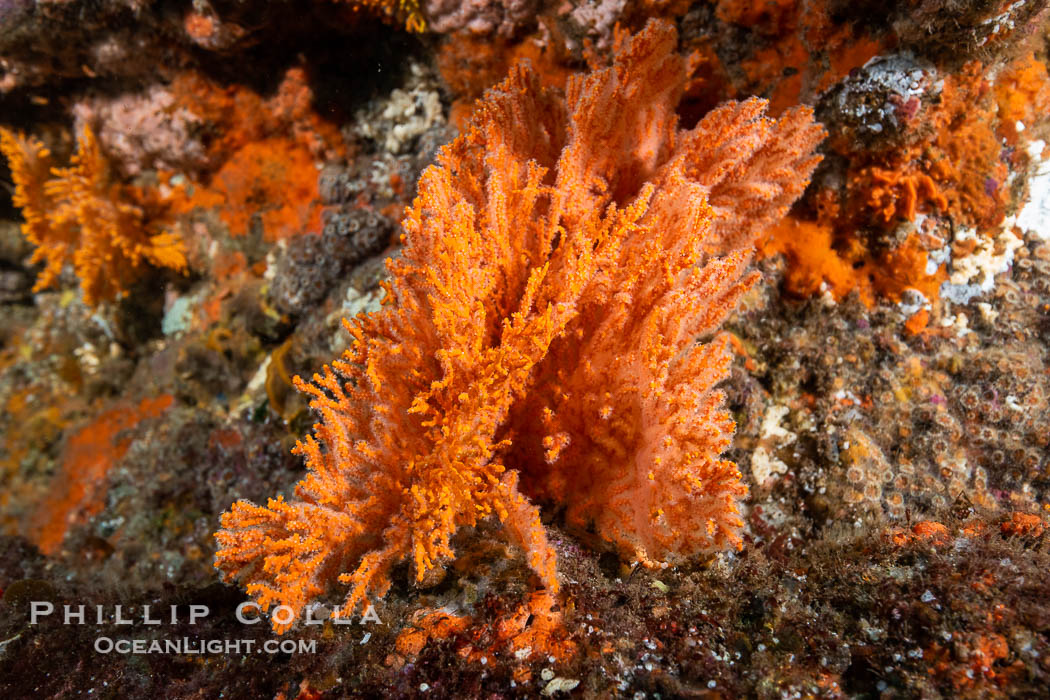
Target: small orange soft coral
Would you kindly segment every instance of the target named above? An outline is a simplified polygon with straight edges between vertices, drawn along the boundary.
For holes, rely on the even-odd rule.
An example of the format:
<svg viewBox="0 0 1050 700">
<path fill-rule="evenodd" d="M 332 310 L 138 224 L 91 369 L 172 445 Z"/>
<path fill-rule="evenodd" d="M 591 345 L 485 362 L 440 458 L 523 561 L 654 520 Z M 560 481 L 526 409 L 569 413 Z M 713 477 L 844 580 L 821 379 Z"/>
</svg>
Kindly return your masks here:
<svg viewBox="0 0 1050 700">
<path fill-rule="evenodd" d="M 223 516 L 215 565 L 230 579 L 240 580 L 264 608 L 278 602 L 298 614 L 336 579 L 351 588 L 338 615 L 349 616 L 369 597 L 386 594 L 393 565 L 410 558 L 418 579 L 454 555 L 450 542 L 456 532 L 494 514 L 549 593 L 557 593 L 556 561 L 532 498 L 566 504 L 571 526 L 590 526 L 628 556 L 652 566 L 739 544 L 738 502 L 747 493 L 735 465 L 720 458 L 734 427 L 715 385 L 726 376 L 730 359 L 724 339 L 700 346 L 695 337 L 714 331 L 755 278 L 746 272 L 758 231 L 784 212 L 801 191 L 818 160 L 811 152 L 824 134 L 807 109 L 794 110 L 777 122 L 763 117 L 761 99 L 723 105 L 689 131 L 678 130 L 675 110 L 688 78 L 672 26 L 652 21 L 638 37 L 617 43 L 613 65 L 568 82 L 564 97 L 521 66 L 479 103 L 469 129 L 445 148 L 420 180 L 418 197 L 406 219 L 404 253 L 387 264 L 393 276 L 383 310 L 346 322 L 354 345 L 311 383 L 298 382 L 322 420 L 296 449 L 310 468 L 291 500 L 271 499 L 265 508 L 241 500 Z"/>
<path fill-rule="evenodd" d="M 149 264 L 181 271 L 187 266 L 183 244 L 179 235 L 163 230 L 163 204 L 155 192 L 124 187 L 110 180 L 107 163 L 91 130 L 85 128 L 69 168 L 52 167 L 50 152 L 39 140 L 0 129 L 0 149 L 9 161 L 15 186 L 14 204 L 22 209 L 24 220 L 23 233 L 36 248 L 31 261 L 45 263 L 33 291 L 50 287 L 56 283 L 65 265 L 71 264 L 80 279 L 85 303 L 91 305 L 110 299 L 127 290 Z M 142 206 L 130 203 L 137 200 Z"/>
<path fill-rule="evenodd" d="M 419 0 L 339 0 L 349 5 L 354 12 L 363 10 L 373 16 L 386 20 L 403 24 L 406 30 L 410 32 L 422 32 L 428 27 L 421 9 Z"/>
</svg>

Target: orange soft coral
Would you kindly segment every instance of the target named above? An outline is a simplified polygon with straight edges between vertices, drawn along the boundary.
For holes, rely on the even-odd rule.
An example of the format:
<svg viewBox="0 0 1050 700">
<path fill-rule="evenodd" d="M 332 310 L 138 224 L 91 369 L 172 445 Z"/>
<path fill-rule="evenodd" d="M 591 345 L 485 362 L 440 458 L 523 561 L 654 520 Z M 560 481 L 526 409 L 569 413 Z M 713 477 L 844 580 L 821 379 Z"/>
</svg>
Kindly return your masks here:
<svg viewBox="0 0 1050 700">
<path fill-rule="evenodd" d="M 52 168 L 50 152 L 40 141 L 0 129 L 0 149 L 9 161 L 16 188 L 13 201 L 22 211 L 25 222 L 22 233 L 37 247 L 31 261 L 45 263 L 34 291 L 55 285 L 65 265 L 71 264 L 80 279 L 85 303 L 92 305 L 114 297 L 125 290 L 141 274 L 147 263 L 182 271 L 186 265 L 183 243 L 178 235 L 163 230 L 162 205 L 155 195 L 111 182 L 106 161 L 91 130 L 85 128 L 68 168 Z M 136 198 L 142 207 L 131 203 Z"/>
<path fill-rule="evenodd" d="M 554 40 L 542 45 L 538 41 L 530 40 L 515 42 L 493 37 L 478 37 L 468 33 L 460 32 L 447 37 L 442 44 L 437 57 L 437 66 L 444 81 L 455 98 L 450 111 L 450 121 L 460 128 L 467 126 L 474 101 L 488 89 L 500 81 L 514 63 L 527 59 L 541 76 L 543 85 L 562 88 L 572 71 L 568 66 L 569 58 L 564 51 L 559 51 L 560 43 Z"/>
<path fill-rule="evenodd" d="M 350 4 L 355 11 L 364 10 L 378 17 L 403 23 L 408 32 L 421 32 L 425 30 L 427 25 L 421 9 L 419 0 L 343 0 Z"/>
<path fill-rule="evenodd" d="M 479 104 L 468 130 L 445 148 L 419 181 L 419 196 L 405 221 L 404 254 L 388 264 L 393 277 L 383 311 L 346 322 L 355 342 L 349 351 L 310 384 L 298 382 L 322 420 L 298 447 L 310 470 L 290 501 L 272 498 L 266 508 L 239 501 L 223 516 L 215 565 L 230 579 L 240 580 L 263 607 L 282 603 L 298 614 L 335 579 L 351 588 L 338 615 L 350 615 L 370 596 L 384 596 L 394 564 L 410 558 L 419 581 L 454 554 L 449 542 L 458 529 L 495 515 L 548 592 L 558 591 L 554 554 L 530 497 L 567 504 L 571 525 L 597 524 L 600 534 L 638 561 L 654 565 L 739 543 L 737 505 L 746 492 L 735 465 L 720 459 L 734 428 L 715 385 L 726 376 L 729 361 L 724 340 L 697 346 L 696 335 L 714 330 L 754 278 L 745 272 L 758 228 L 783 212 L 804 185 L 817 161 L 811 151 L 823 135 L 806 109 L 776 121 L 763 118 L 761 100 L 722 106 L 691 131 L 678 131 L 675 109 L 686 82 L 685 61 L 675 54 L 676 34 L 668 24 L 651 23 L 639 36 L 618 46 L 613 66 L 569 81 L 565 96 L 543 87 L 534 72 L 519 67 Z"/>
</svg>

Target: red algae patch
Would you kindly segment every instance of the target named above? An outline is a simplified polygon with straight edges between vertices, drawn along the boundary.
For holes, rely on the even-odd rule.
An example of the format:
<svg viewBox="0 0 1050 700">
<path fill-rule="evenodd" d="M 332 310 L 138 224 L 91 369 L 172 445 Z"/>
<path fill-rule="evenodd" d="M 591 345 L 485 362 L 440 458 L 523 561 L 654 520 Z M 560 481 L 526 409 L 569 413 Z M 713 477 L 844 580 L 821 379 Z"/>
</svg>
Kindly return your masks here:
<svg viewBox="0 0 1050 700">
<path fill-rule="evenodd" d="M 345 155 L 346 149 L 336 128 L 319 117 L 312 107 L 313 99 L 304 70 L 293 68 L 287 71 L 275 95 L 267 99 L 244 87 L 222 87 L 193 72 L 181 74 L 173 83 L 172 92 L 189 111 L 201 119 L 206 131 L 218 134 L 207 146 L 210 173 L 190 174 L 196 181 L 179 208 L 183 213 L 197 208 L 216 209 L 233 237 L 251 234 L 255 220 L 261 226 L 265 240 L 272 242 L 304 233 L 319 233 L 321 206 L 318 188 L 318 168 L 324 161 Z"/>
<path fill-rule="evenodd" d="M 158 417 L 172 405 L 174 398 L 168 394 L 154 398 L 144 399 L 136 406 L 113 408 L 101 414 L 70 437 L 63 451 L 59 472 L 53 482 L 52 496 L 42 504 L 35 518 L 36 524 L 30 537 L 45 554 L 55 554 L 59 548 L 72 521 L 85 519 L 101 510 L 99 487 L 109 469 L 125 455 L 132 441 L 120 434 L 137 426 L 141 421 Z"/>
<path fill-rule="evenodd" d="M 782 253 L 788 262 L 784 280 L 785 290 L 794 296 L 807 297 L 826 291 L 838 302 L 855 290 L 864 304 L 871 309 L 877 297 L 898 301 L 906 289 L 916 289 L 928 299 L 937 299 L 939 286 L 945 277 L 943 270 L 928 273 L 928 254 L 922 247 L 917 237 L 913 236 L 896 248 L 877 254 L 870 253 L 861 246 L 844 246 L 844 251 L 836 248 L 832 228 L 826 224 L 810 221 L 801 221 L 789 216 L 770 229 L 759 253 L 764 257 Z"/>
<path fill-rule="evenodd" d="M 1042 519 L 1037 515 L 1016 512 L 1011 514 L 1009 518 L 1001 523 L 1000 528 L 1002 533 L 1007 536 L 1011 535 L 1035 537 L 1039 537 L 1045 531 L 1045 524 Z"/>
<path fill-rule="evenodd" d="M 890 541 L 897 546 L 904 546 L 917 541 L 930 543 L 938 546 L 947 543 L 950 539 L 949 530 L 942 524 L 935 521 L 922 521 L 912 526 L 911 530 L 898 530 L 890 533 Z"/>
<path fill-rule="evenodd" d="M 273 241 L 303 233 L 319 233 L 321 225 L 321 206 L 317 186 L 317 168 L 310 153 L 287 138 L 273 137 L 250 143 L 239 150 L 217 171 L 208 189 L 203 189 L 190 200 L 190 206 L 218 207 L 221 218 L 235 237 L 250 234 L 253 218 L 258 217 L 266 240 Z"/>
</svg>

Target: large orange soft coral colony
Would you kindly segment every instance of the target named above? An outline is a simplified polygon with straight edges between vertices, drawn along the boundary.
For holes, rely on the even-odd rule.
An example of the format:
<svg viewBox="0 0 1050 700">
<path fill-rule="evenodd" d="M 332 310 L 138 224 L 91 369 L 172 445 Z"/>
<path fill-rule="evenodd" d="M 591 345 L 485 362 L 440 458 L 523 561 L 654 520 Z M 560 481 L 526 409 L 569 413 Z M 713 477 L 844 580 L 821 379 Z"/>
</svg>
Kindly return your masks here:
<svg viewBox="0 0 1050 700">
<path fill-rule="evenodd" d="M 125 291 L 147 264 L 183 271 L 186 266 L 183 242 L 177 234 L 162 230 L 163 218 L 158 215 L 164 208 L 154 192 L 123 186 L 110 180 L 106 160 L 92 132 L 86 128 L 78 143 L 78 150 L 67 168 L 52 167 L 50 151 L 39 140 L 0 129 L 0 150 L 8 159 L 16 188 L 12 202 L 21 209 L 24 218 L 23 233 L 36 248 L 30 262 L 45 263 L 33 291 L 50 287 L 56 283 L 65 265 L 71 264 L 80 279 L 85 303 L 93 305 Z"/>
<path fill-rule="evenodd" d="M 658 566 L 702 552 L 740 545 L 738 507 L 747 490 L 735 465 L 720 458 L 734 427 L 716 385 L 726 376 L 730 356 L 722 339 L 700 346 L 694 338 L 716 329 L 754 279 L 747 270 L 757 232 L 783 214 L 804 187 L 818 159 L 811 153 L 824 134 L 807 109 L 792 110 L 779 121 L 762 118 L 762 100 L 723 104 L 690 131 L 678 131 L 675 110 L 686 81 L 685 61 L 676 54 L 673 27 L 656 22 L 617 48 L 612 66 L 569 81 L 565 96 L 543 88 L 528 67 L 519 67 L 478 105 L 468 130 L 445 148 L 420 180 L 418 197 L 406 220 L 403 256 L 387 263 L 393 276 L 384 310 L 346 322 L 354 346 L 310 383 L 298 382 L 322 420 L 297 448 L 310 469 L 291 500 L 271 499 L 266 507 L 238 501 L 222 519 L 216 563 L 228 579 L 238 579 L 265 609 L 277 602 L 299 613 L 335 579 L 351 588 L 338 615 L 349 616 L 370 597 L 386 594 L 392 566 L 409 557 L 419 580 L 454 554 L 449 542 L 455 532 L 495 513 L 546 589 L 557 592 L 556 558 L 530 498 L 566 504 L 570 525 L 592 525 L 627 557 Z M 274 619 L 279 632 L 291 623 Z"/>
</svg>

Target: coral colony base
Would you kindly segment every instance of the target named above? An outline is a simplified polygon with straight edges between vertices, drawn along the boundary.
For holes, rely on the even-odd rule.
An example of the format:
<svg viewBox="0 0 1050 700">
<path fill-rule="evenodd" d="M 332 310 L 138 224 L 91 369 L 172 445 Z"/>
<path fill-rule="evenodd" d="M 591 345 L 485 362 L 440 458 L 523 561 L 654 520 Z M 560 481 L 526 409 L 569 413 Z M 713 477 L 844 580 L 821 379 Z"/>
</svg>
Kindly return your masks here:
<svg viewBox="0 0 1050 700">
<path fill-rule="evenodd" d="M 850 3 L 833 0 L 468 0 L 270 1 L 0 0 L 0 689 L 5 697 L 335 698 L 340 697 L 1042 697 L 1050 685 L 1050 478 L 1050 231 L 1049 2 L 976 0 Z"/>
</svg>

